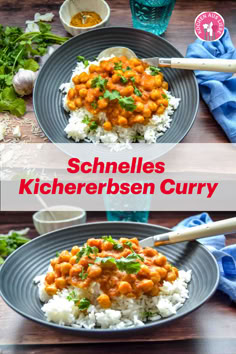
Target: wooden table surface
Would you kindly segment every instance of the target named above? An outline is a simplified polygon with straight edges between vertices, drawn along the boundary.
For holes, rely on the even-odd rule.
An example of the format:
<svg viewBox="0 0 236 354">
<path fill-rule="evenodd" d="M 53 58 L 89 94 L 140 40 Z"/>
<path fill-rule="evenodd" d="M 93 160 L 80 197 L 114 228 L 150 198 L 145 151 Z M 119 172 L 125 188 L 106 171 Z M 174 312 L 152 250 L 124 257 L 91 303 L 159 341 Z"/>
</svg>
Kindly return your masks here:
<svg viewBox="0 0 236 354">
<path fill-rule="evenodd" d="M 229 1 L 211 0 L 201 0 L 194 2 L 186 0 L 177 0 L 168 28 L 163 37 L 169 41 L 185 56 L 187 46 L 196 39 L 194 32 L 194 20 L 197 15 L 203 11 L 217 11 L 225 18 L 225 24 L 229 29 L 234 43 L 236 44 L 236 25 L 235 21 L 236 3 L 234 0 Z M 26 20 L 32 20 L 36 12 L 44 13 L 52 11 L 55 15 L 52 25 L 52 31 L 65 37 L 66 33 L 59 20 L 58 11 L 59 7 L 63 1 L 59 0 L 47 1 L 49 0 L 10 0 L 6 2 L 6 0 L 0 0 L 0 22 L 4 25 L 13 25 L 23 27 Z M 228 141 L 223 131 L 211 115 L 205 103 L 201 100 L 197 117 L 193 126 L 183 141 L 187 143 L 194 142 L 196 143 L 201 142 L 209 143 L 226 142 Z M 8 133 L 4 140 L 12 139 L 12 127 L 20 124 L 24 141 L 33 142 L 42 142 L 47 141 L 36 122 L 32 104 L 32 97 L 27 98 L 27 110 L 24 119 L 18 119 L 14 117 L 10 118 Z M 132 26 L 131 16 L 128 0 L 106 0 L 111 8 L 110 26 Z M 34 123 L 34 128 L 32 133 L 31 123 Z M 4 115 L 0 113 L 0 122 Z"/>
<path fill-rule="evenodd" d="M 225 295 L 218 291 L 211 299 L 198 310 L 182 319 L 177 321 L 172 325 L 158 329 L 155 334 L 134 336 L 125 343 L 120 339 L 116 343 L 95 343 L 93 338 L 83 338 L 54 330 L 41 326 L 23 318 L 6 306 L 0 298 L 0 353 L 74 353 L 78 352 L 87 353 L 119 353 L 126 351 L 133 353 L 152 353 L 157 352 L 169 354 L 173 353 L 222 354 L 236 354 L 236 305 Z M 177 49 L 185 56 L 187 45 L 196 39 L 193 29 L 194 18 L 202 11 L 217 11 L 224 17 L 226 25 L 229 29 L 234 43 L 236 44 L 236 1 L 202 0 L 195 2 L 184 0 L 177 0 L 167 32 L 163 36 L 178 48 Z M 0 0 L 0 22 L 4 25 L 24 26 L 26 20 L 32 19 L 36 12 L 44 13 L 52 11 L 56 15 L 52 25 L 53 32 L 62 35 L 66 34 L 59 21 L 58 10 L 63 0 L 7 0 Z M 226 136 L 210 114 L 206 105 L 201 101 L 197 117 L 193 126 L 183 142 L 227 142 Z M 32 105 L 32 98 L 28 97 L 27 102 L 27 112 L 24 119 L 17 119 L 10 116 L 9 131 L 6 140 L 11 137 L 11 127 L 21 124 L 25 141 L 40 142 L 46 141 L 37 126 Z M 12 213 L 0 212 L 0 232 L 8 232 L 9 229 L 30 226 L 30 236 L 35 238 L 36 234 L 32 224 L 32 213 Z M 111 16 L 110 25 L 119 26 L 132 26 L 128 0 L 107 0 L 111 8 Z M 171 227 L 184 218 L 194 213 L 188 212 L 177 212 L 173 213 L 151 212 L 149 222 Z M 105 219 L 105 213 L 88 213 L 88 221 L 100 221 Z M 234 213 L 218 213 L 210 213 L 214 220 L 235 216 Z M 227 237 L 227 244 L 235 243 L 235 236 Z M 31 122 L 35 122 L 34 132 L 32 132 Z M 5 119 L 3 114 L 0 114 L 0 120 Z M 101 342 L 106 339 L 100 338 Z"/>
</svg>

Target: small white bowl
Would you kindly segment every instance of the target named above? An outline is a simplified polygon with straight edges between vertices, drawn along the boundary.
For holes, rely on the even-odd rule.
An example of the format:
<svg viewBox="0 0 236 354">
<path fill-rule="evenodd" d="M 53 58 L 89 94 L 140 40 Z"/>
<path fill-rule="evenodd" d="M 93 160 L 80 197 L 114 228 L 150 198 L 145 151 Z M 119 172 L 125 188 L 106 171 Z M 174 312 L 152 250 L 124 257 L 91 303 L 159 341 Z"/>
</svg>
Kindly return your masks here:
<svg viewBox="0 0 236 354">
<path fill-rule="evenodd" d="M 73 37 L 81 33 L 94 29 L 107 26 L 110 16 L 110 8 L 107 3 L 103 0 L 66 0 L 61 6 L 59 12 L 60 19 L 66 31 L 70 33 Z M 82 11 L 93 11 L 100 15 L 102 20 L 100 23 L 90 27 L 76 27 L 70 25 L 71 18 L 76 14 Z"/>
<path fill-rule="evenodd" d="M 75 207 L 69 206 L 54 206 L 47 209 L 43 209 L 33 214 L 33 222 L 36 229 L 39 234 L 43 234 L 52 231 L 56 230 L 70 226 L 81 224 L 86 222 L 86 213 L 83 209 Z M 51 210 L 54 215 L 56 219 L 55 221 L 47 210 Z"/>
</svg>

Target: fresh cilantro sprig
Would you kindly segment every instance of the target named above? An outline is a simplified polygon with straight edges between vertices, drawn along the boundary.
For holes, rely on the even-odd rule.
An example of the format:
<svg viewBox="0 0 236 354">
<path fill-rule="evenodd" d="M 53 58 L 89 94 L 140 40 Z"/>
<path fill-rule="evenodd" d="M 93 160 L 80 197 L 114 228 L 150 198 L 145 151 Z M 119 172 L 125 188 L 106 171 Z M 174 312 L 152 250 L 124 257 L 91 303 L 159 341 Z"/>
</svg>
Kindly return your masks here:
<svg viewBox="0 0 236 354">
<path fill-rule="evenodd" d="M 134 259 L 138 258 L 139 259 L 142 261 L 144 261 L 144 258 L 138 254 L 136 253 L 135 252 L 133 248 L 133 245 L 131 241 L 127 241 L 126 243 L 125 241 L 125 245 L 126 245 L 131 249 L 132 253 L 133 254 L 131 254 L 127 257 L 131 257 L 128 259 L 132 259 L 130 258 Z"/>
<path fill-rule="evenodd" d="M 162 92 L 162 96 L 163 98 L 168 100 L 168 96 L 164 93 L 164 95 Z"/>
<path fill-rule="evenodd" d="M 136 107 L 134 99 L 131 96 L 127 97 L 121 97 L 120 93 L 116 90 L 112 90 L 112 92 L 111 92 L 108 90 L 106 90 L 104 94 L 104 98 L 108 98 L 110 101 L 113 100 L 118 99 L 118 101 L 121 107 L 125 109 L 127 111 L 134 111 L 134 110 Z"/>
<path fill-rule="evenodd" d="M 116 266 L 120 271 L 124 271 L 128 274 L 137 274 L 139 271 L 141 267 L 141 264 L 137 261 L 138 257 L 134 257 L 136 256 L 132 254 L 127 257 L 121 257 L 120 259 L 116 259 L 113 257 L 96 257 L 95 262 L 95 263 L 99 263 L 104 264 L 108 262 L 110 262 L 116 265 Z"/>
<path fill-rule="evenodd" d="M 74 290 L 72 292 L 71 291 L 67 297 L 67 300 L 70 301 L 72 301 L 78 306 L 79 310 L 83 311 L 84 310 L 88 309 L 88 308 L 90 305 L 90 300 L 86 298 L 79 299 L 76 294 Z"/>
<path fill-rule="evenodd" d="M 25 101 L 16 94 L 12 84 L 13 76 L 18 72 L 20 68 L 35 71 L 39 70 L 39 65 L 37 61 L 37 58 L 46 54 L 47 47 L 54 44 L 63 44 L 68 38 L 55 35 L 51 31 L 51 26 L 42 22 L 38 22 L 40 32 L 32 32 L 24 33 L 22 29 L 18 27 L 8 26 L 4 27 L 0 24 L 0 112 L 4 112 L 8 111 L 14 115 L 20 117 L 25 113 L 26 109 Z"/>
<path fill-rule="evenodd" d="M 149 68 L 151 72 L 151 75 L 154 76 L 158 75 L 159 71 L 160 73 L 160 68 L 154 66 L 150 66 Z"/>
<path fill-rule="evenodd" d="M 113 244 L 113 248 L 116 250 L 123 250 L 123 246 L 112 238 L 112 236 L 108 235 L 110 236 L 102 236 L 102 239 L 105 241 L 107 241 Z"/>
<path fill-rule="evenodd" d="M 94 88 L 98 87 L 101 92 L 104 91 L 108 81 L 109 80 L 102 78 L 100 75 L 96 77 L 92 80 L 91 85 L 91 87 Z"/>
<path fill-rule="evenodd" d="M 122 70 L 122 62 L 121 61 L 119 62 L 114 63 L 114 69 L 117 70 Z"/>
<path fill-rule="evenodd" d="M 78 263 L 80 259 L 84 256 L 89 256 L 87 257 L 91 259 L 90 254 L 98 255 L 96 254 L 99 252 L 98 248 L 94 246 L 92 247 L 88 245 L 86 245 L 77 253 L 76 258 L 76 262 Z"/>
<path fill-rule="evenodd" d="M 128 79 L 121 75 L 120 77 L 120 81 L 122 84 L 126 84 L 128 81 Z"/>
<path fill-rule="evenodd" d="M 85 115 L 82 121 L 82 123 L 86 124 L 88 125 L 90 130 L 96 130 L 98 127 L 98 125 L 96 121 L 90 119 L 88 115 Z M 95 109 L 94 105 L 93 108 Z"/>
<path fill-rule="evenodd" d="M 110 100 L 111 101 L 116 99 L 120 99 L 120 97 L 121 97 L 119 92 L 116 90 L 111 90 L 113 91 L 106 90 L 104 94 L 104 98 L 106 98 Z"/>
<path fill-rule="evenodd" d="M 89 61 L 87 59 L 86 60 L 84 56 L 77 56 L 77 60 L 78 62 L 82 62 L 86 68 L 89 64 Z"/>
<path fill-rule="evenodd" d="M 82 267 L 82 271 L 79 273 L 79 277 L 83 280 L 84 280 L 88 277 L 88 273 L 87 273 L 84 271 L 84 267 Z"/>
<path fill-rule="evenodd" d="M 60 252 L 57 251 L 56 253 L 56 257 L 59 257 L 60 256 Z"/>
<path fill-rule="evenodd" d="M 140 98 L 142 95 L 142 94 L 140 90 L 134 85 L 134 91 L 135 95 L 139 96 Z"/>
<path fill-rule="evenodd" d="M 0 237 L 0 264 L 4 263 L 5 258 L 6 258 L 13 252 L 22 245 L 30 241 L 29 238 L 25 237 L 28 231 L 28 229 L 24 229 L 26 230 L 18 231 L 11 231 L 7 234 L 1 234 Z"/>
</svg>

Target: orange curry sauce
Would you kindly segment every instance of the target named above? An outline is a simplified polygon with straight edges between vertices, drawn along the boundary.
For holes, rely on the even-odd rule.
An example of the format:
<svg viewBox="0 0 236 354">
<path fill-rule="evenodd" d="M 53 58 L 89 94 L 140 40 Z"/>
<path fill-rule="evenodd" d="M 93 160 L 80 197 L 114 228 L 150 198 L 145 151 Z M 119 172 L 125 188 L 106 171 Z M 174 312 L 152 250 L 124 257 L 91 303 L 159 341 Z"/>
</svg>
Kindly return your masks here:
<svg viewBox="0 0 236 354">
<path fill-rule="evenodd" d="M 178 277 L 178 270 L 167 262 L 166 257 L 151 247 L 143 248 L 139 245 L 139 241 L 135 238 L 130 239 L 122 238 L 115 242 L 111 237 L 111 242 L 106 239 L 98 239 L 90 238 L 82 248 L 75 246 L 69 251 L 65 250 L 61 252 L 59 256 L 51 260 L 51 264 L 53 271 L 47 273 L 45 280 L 45 290 L 50 296 L 54 295 L 58 291 L 71 285 L 83 289 L 87 289 L 94 282 L 98 282 L 103 293 L 96 299 L 102 308 L 107 308 L 111 307 L 112 298 L 124 295 L 131 298 L 137 298 L 144 294 L 151 296 L 155 296 L 159 294 L 159 289 L 162 285 L 164 280 L 172 282 Z M 119 270 L 116 264 L 110 261 L 102 262 L 105 257 L 113 257 L 113 259 L 120 261 L 129 260 L 130 255 L 134 256 L 134 261 L 137 267 L 138 263 L 138 271 L 131 274 L 126 270 Z M 91 252 L 86 254 L 85 250 L 89 250 L 89 247 L 97 252 Z"/>
<path fill-rule="evenodd" d="M 72 80 L 75 86 L 68 91 L 67 98 L 67 104 L 70 110 L 75 110 L 79 108 L 84 107 L 95 116 L 94 120 L 99 124 L 99 119 L 95 117 L 101 112 L 105 112 L 108 120 L 103 124 L 103 128 L 107 131 L 111 131 L 113 126 L 121 126 L 127 128 L 136 123 L 146 125 L 153 115 L 162 115 L 168 105 L 168 99 L 163 89 L 168 90 L 168 83 L 164 81 L 162 73 L 157 70 L 152 72 L 152 75 L 147 74 L 145 71 L 149 65 L 136 58 L 128 59 L 124 56 L 102 61 L 97 65 L 91 64 L 89 67 L 89 74 L 84 72 L 79 75 L 75 75 Z M 134 103 L 131 105 L 122 106 L 118 99 L 106 98 L 108 92 L 112 93 L 117 92 L 121 98 L 127 97 Z"/>
</svg>

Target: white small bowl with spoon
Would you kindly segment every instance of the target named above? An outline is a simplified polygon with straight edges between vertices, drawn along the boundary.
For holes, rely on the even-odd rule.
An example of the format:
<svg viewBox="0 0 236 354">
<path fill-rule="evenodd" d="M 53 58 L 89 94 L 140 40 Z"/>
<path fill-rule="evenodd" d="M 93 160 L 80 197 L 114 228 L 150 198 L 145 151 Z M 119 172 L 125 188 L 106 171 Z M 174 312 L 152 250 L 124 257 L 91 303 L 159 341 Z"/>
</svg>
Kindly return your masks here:
<svg viewBox="0 0 236 354">
<path fill-rule="evenodd" d="M 42 209 L 37 212 L 33 214 L 33 221 L 35 228 L 39 234 L 44 234 L 48 232 L 75 225 L 81 224 L 86 222 L 86 211 L 78 207 L 68 206 L 61 206 L 55 206 L 44 209 Z"/>
</svg>

